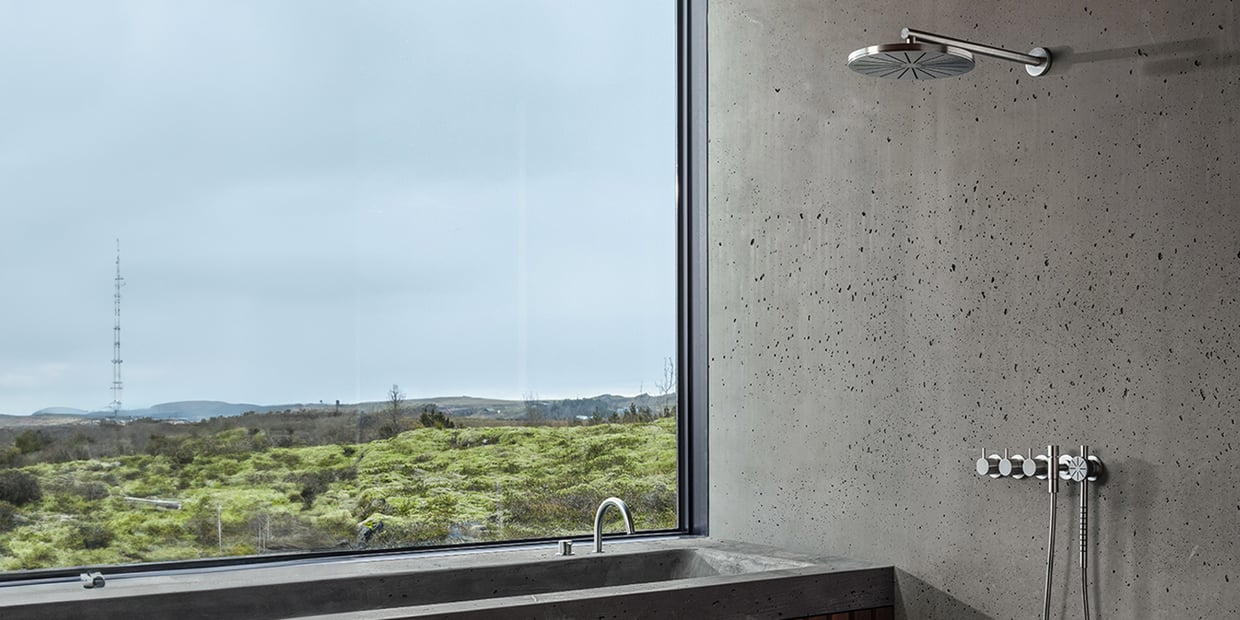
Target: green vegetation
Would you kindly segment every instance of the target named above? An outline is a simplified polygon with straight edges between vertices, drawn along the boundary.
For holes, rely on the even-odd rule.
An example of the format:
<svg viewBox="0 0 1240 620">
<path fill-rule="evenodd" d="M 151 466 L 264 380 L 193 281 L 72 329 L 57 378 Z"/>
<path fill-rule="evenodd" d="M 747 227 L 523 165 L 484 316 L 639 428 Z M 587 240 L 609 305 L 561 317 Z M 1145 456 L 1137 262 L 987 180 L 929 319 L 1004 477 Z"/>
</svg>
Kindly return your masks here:
<svg viewBox="0 0 1240 620">
<path fill-rule="evenodd" d="M 0 462 L 0 570 L 128 563 L 305 550 L 394 547 L 587 534 L 598 502 L 612 494 L 628 501 L 640 530 L 672 528 L 676 523 L 676 429 L 673 411 L 659 417 L 634 409 L 608 423 L 474 426 L 466 427 L 432 408 L 418 410 L 421 427 L 360 443 L 341 440 L 363 432 L 361 417 L 336 429 L 332 416 L 321 415 L 318 441 L 309 442 L 275 415 L 258 414 L 179 425 L 147 422 L 99 429 L 96 435 L 62 432 L 64 445 L 52 440 L 53 433 L 32 432 L 0 451 L 9 460 Z M 382 422 L 388 431 L 405 421 L 395 416 Z M 365 541 L 358 532 L 373 532 Z"/>
</svg>

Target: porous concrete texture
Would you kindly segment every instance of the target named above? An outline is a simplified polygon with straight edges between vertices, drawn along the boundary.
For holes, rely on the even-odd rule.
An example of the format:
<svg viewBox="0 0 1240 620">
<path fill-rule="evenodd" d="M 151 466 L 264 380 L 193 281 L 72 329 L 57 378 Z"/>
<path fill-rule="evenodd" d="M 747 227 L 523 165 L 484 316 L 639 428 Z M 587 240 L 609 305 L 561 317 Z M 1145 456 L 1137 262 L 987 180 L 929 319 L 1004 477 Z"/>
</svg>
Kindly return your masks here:
<svg viewBox="0 0 1240 620">
<path fill-rule="evenodd" d="M 977 477 L 973 463 L 983 450 L 1043 451 L 1049 442 L 1071 450 L 1087 442 L 1108 465 L 1111 477 L 1093 494 L 1091 593 L 1095 619 L 1240 617 L 1240 453 L 1240 196 L 1240 6 L 1228 0 L 980 3 L 960 0 L 920 3 L 879 0 L 712 0 L 709 7 L 710 479 L 711 535 L 896 565 L 900 616 L 917 619 L 1040 618 L 1048 494 L 1040 483 Z M 905 26 L 1023 51 L 1043 45 L 1058 55 L 1049 75 L 1031 79 L 1020 65 L 979 56 L 975 71 L 958 78 L 921 83 L 859 77 L 844 66 L 849 51 L 896 39 Z M 1080 617 L 1079 570 L 1075 539 L 1078 486 L 1065 484 L 1061 492 L 1053 616 Z"/>
</svg>

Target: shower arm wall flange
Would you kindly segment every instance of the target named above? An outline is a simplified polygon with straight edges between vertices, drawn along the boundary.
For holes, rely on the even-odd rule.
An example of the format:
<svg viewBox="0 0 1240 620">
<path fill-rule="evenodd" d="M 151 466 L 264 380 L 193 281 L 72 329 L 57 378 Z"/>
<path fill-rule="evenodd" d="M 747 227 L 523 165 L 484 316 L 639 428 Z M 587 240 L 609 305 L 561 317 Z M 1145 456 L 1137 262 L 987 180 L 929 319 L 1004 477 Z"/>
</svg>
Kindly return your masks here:
<svg viewBox="0 0 1240 620">
<path fill-rule="evenodd" d="M 921 41 L 952 46 L 975 53 L 1019 63 L 1024 64 L 1029 75 L 1037 77 L 1043 75 L 1049 70 L 1051 59 L 1049 52 L 1041 47 L 1034 48 L 1028 54 L 1010 51 L 1004 49 L 908 28 L 904 28 L 900 36 L 910 43 Z"/>
</svg>

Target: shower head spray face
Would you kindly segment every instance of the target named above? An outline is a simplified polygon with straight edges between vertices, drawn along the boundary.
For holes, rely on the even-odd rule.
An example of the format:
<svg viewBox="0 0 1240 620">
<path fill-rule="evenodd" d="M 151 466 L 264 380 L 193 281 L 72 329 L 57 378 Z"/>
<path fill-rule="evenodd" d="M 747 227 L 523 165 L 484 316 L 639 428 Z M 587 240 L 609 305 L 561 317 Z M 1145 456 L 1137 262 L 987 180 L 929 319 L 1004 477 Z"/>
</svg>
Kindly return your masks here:
<svg viewBox="0 0 1240 620">
<path fill-rule="evenodd" d="M 891 79 L 914 80 L 933 79 L 959 76 L 973 69 L 975 65 L 973 53 L 953 46 L 930 43 L 915 42 L 874 45 L 853 51 L 848 58 L 848 68 L 867 76 Z"/>
</svg>

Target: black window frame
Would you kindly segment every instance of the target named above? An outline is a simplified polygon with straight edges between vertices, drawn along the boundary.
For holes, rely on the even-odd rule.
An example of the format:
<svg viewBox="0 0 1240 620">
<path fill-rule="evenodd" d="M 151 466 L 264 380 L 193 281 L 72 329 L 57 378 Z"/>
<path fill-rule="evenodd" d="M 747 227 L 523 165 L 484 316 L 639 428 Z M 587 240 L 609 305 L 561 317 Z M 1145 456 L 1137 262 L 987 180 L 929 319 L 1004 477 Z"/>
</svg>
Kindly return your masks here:
<svg viewBox="0 0 1240 620">
<path fill-rule="evenodd" d="M 680 530 L 686 534 L 708 535 L 708 394 L 707 309 L 708 287 L 707 252 L 707 0 L 678 0 L 677 118 L 678 124 L 678 322 L 678 393 L 680 417 L 678 466 L 679 470 L 678 489 L 680 496 Z"/>
</svg>

